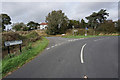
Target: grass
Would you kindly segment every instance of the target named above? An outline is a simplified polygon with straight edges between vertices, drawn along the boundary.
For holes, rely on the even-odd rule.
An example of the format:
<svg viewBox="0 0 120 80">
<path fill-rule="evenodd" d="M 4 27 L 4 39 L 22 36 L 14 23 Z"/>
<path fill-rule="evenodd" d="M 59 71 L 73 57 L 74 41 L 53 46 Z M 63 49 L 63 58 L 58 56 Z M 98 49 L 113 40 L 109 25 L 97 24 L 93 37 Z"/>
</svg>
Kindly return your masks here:
<svg viewBox="0 0 120 80">
<path fill-rule="evenodd" d="M 7 41 L 21 40 L 23 41 L 22 47 L 24 47 L 28 45 L 30 43 L 35 42 L 40 39 L 41 39 L 41 35 L 40 37 L 38 33 L 34 31 L 27 32 L 21 31 L 23 32 L 20 31 L 18 32 L 10 32 L 2 33 L 2 44 L 3 42 L 2 47 L 2 55 L 4 59 L 4 56 L 8 55 L 7 51 L 7 47 L 4 46 L 4 42 Z M 11 52 L 15 52 L 18 51 L 19 47 L 19 45 L 15 45 L 17 46 L 11 46 L 10 49 Z M 29 43 L 28 44 L 28 42 L 29 42 Z"/>
<path fill-rule="evenodd" d="M 64 38 L 87 38 L 94 37 L 107 36 L 119 36 L 117 35 L 90 35 L 86 36 L 80 35 L 75 36 L 71 35 L 66 35 L 68 36 L 61 36 Z"/>
<path fill-rule="evenodd" d="M 34 58 L 36 57 L 34 56 L 36 56 L 42 51 L 45 49 L 49 42 L 46 38 L 42 38 L 42 40 L 39 40 L 33 44 L 34 43 L 31 43 L 27 46 L 24 48 L 23 49 L 22 53 L 21 54 L 17 56 L 13 56 L 12 58 L 8 57 L 5 57 L 2 61 L 2 76 L 4 76 L 8 74 L 9 72 L 13 71 L 19 67 L 21 67 L 21 66 Z"/>
<path fill-rule="evenodd" d="M 68 36 L 63 36 L 63 38 L 83 38 L 94 37 L 98 37 L 95 35 L 90 35 L 86 36 L 80 35 L 75 36 L 71 35 L 66 35 Z"/>
</svg>

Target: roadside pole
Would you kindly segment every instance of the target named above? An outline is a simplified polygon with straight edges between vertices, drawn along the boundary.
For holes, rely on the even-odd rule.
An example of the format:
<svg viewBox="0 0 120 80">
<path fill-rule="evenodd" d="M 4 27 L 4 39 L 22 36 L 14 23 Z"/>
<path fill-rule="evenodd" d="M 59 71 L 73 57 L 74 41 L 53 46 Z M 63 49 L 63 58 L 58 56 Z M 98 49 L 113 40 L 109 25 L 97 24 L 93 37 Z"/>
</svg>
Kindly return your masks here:
<svg viewBox="0 0 120 80">
<path fill-rule="evenodd" d="M 87 36 L 87 32 L 88 28 L 86 26 L 85 31 L 85 36 Z"/>
<path fill-rule="evenodd" d="M 96 35 L 96 25 L 94 28 L 94 35 Z"/>
<path fill-rule="evenodd" d="M 20 50 L 21 53 L 22 51 L 21 44 L 19 44 Z"/>
<path fill-rule="evenodd" d="M 74 35 L 74 26 L 72 26 L 73 30 L 73 37 Z"/>
</svg>

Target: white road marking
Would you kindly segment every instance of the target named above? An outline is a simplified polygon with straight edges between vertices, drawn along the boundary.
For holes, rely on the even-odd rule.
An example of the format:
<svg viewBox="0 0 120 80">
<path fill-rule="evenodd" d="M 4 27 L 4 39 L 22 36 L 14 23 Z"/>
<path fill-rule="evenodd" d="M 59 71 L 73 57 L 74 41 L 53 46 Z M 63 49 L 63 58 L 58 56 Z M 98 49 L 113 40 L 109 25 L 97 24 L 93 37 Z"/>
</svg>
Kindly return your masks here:
<svg viewBox="0 0 120 80">
<path fill-rule="evenodd" d="M 86 80 L 88 78 L 85 74 L 84 77 Z"/>
<path fill-rule="evenodd" d="M 79 38 L 81 39 L 75 39 L 68 40 L 66 41 L 71 42 L 84 39 L 85 38 Z"/>
<path fill-rule="evenodd" d="M 93 40 L 95 41 L 99 41 L 99 39 L 95 39 L 97 40 Z"/>
<path fill-rule="evenodd" d="M 86 45 L 85 43 L 82 47 L 81 52 L 81 57 L 80 55 L 81 59 L 81 63 L 84 63 L 83 56 L 83 52 L 84 48 Z"/>
<path fill-rule="evenodd" d="M 55 44 L 55 46 L 58 46 L 58 44 Z"/>
<path fill-rule="evenodd" d="M 56 46 L 51 46 L 51 48 L 52 48 Z"/>
<path fill-rule="evenodd" d="M 51 48 L 46 48 L 48 50 Z"/>
<path fill-rule="evenodd" d="M 73 40 L 68 40 L 70 42 Z"/>
<path fill-rule="evenodd" d="M 95 41 L 97 41 L 105 39 L 106 38 L 102 38 L 94 40 Z"/>
<path fill-rule="evenodd" d="M 53 46 L 46 48 L 46 50 L 49 50 L 50 49 L 61 45 L 66 43 L 68 42 L 63 42 L 56 44 Z M 83 39 L 83 38 L 79 39 L 73 39 L 68 40 L 66 41 L 71 42 Z"/>
</svg>

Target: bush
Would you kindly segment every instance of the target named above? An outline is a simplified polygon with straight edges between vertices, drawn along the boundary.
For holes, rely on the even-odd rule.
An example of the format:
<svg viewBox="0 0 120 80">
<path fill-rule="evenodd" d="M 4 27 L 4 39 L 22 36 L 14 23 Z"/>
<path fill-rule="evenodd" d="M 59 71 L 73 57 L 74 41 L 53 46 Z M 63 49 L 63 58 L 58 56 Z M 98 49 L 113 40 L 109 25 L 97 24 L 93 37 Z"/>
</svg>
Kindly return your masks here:
<svg viewBox="0 0 120 80">
<path fill-rule="evenodd" d="M 85 35 L 85 29 L 75 29 L 79 31 L 75 33 L 74 34 L 77 35 Z M 87 29 L 87 35 L 94 35 L 94 30 L 93 29 L 89 29 L 88 31 Z M 74 30 L 70 29 L 66 31 L 67 36 L 68 35 L 72 35 L 73 33 L 73 31 Z M 95 33 L 98 34 L 98 32 Z"/>
<path fill-rule="evenodd" d="M 5 41 L 20 40 L 26 38 L 22 36 L 17 33 L 13 32 L 4 32 L 6 33 L 2 33 L 2 40 Z"/>
<path fill-rule="evenodd" d="M 106 33 L 104 34 L 109 33 L 116 33 L 117 32 L 117 28 L 115 27 L 113 22 L 106 22 L 104 23 L 99 26 L 98 27 L 96 30 L 96 31 Z"/>
<path fill-rule="evenodd" d="M 5 41 L 9 41 L 18 40 L 22 40 L 27 39 L 25 37 L 18 34 L 19 33 L 11 32 L 4 32 L 6 33 L 2 33 L 2 56 L 8 55 L 7 54 L 7 47 L 4 46 Z M 11 46 L 10 49 L 11 50 L 15 49 L 13 48 L 18 48 L 18 46 Z"/>
<path fill-rule="evenodd" d="M 77 33 L 77 35 L 84 35 L 85 34 L 85 30 L 83 29 L 79 29 Z"/>
<path fill-rule="evenodd" d="M 38 37 L 39 36 L 37 32 L 33 31 L 26 35 L 26 36 L 28 39 Z"/>
<path fill-rule="evenodd" d="M 7 51 L 7 47 L 4 46 L 4 42 L 7 41 L 21 40 L 23 41 L 22 47 L 26 46 L 27 45 L 32 42 L 34 42 L 40 39 L 41 39 L 41 35 L 40 37 L 37 32 L 34 31 L 30 32 L 18 31 L 20 32 L 9 32 L 3 33 L 2 39 L 3 37 L 2 41 L 3 45 L 2 43 L 2 52 L 3 56 L 2 54 L 3 57 L 8 54 Z M 12 52 L 18 51 L 19 45 L 14 45 L 16 46 L 11 46 L 10 49 L 11 53 Z M 20 35 L 18 34 L 23 34 L 24 32 L 24 35 Z"/>
</svg>

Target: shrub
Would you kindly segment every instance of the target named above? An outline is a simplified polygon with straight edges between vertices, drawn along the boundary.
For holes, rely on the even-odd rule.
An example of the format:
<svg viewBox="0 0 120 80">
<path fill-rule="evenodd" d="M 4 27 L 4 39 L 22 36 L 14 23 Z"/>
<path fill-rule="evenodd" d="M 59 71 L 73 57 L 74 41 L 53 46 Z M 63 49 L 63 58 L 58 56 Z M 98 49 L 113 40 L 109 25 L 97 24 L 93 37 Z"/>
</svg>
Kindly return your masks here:
<svg viewBox="0 0 120 80">
<path fill-rule="evenodd" d="M 95 29 L 99 32 L 102 32 L 106 34 L 107 33 L 116 33 L 117 32 L 117 28 L 115 27 L 113 22 L 106 22 L 104 23 L 97 27 L 99 28 Z"/>
<path fill-rule="evenodd" d="M 76 35 L 85 35 L 85 29 L 76 29 L 79 31 L 74 34 Z M 87 35 L 94 35 L 94 30 L 93 29 L 89 29 L 88 31 L 87 29 Z M 72 35 L 73 34 L 73 30 L 71 29 L 70 29 L 66 31 L 67 36 L 68 35 Z M 95 33 L 98 34 L 98 32 Z"/>
<path fill-rule="evenodd" d="M 4 42 L 7 41 L 21 40 L 23 41 L 22 47 L 26 46 L 27 45 L 32 42 L 34 42 L 40 39 L 41 39 L 41 35 L 40 37 L 37 32 L 34 31 L 30 32 L 18 31 L 20 32 L 7 32 L 3 33 L 3 34 L 2 38 L 3 36 L 2 43 L 2 52 L 3 56 L 2 54 L 3 57 L 8 54 L 7 51 L 7 47 L 4 46 Z M 10 50 L 12 53 L 16 51 L 18 51 L 19 45 L 14 45 L 16 46 L 10 46 Z M 22 35 L 23 34 L 25 35 Z"/>
</svg>

